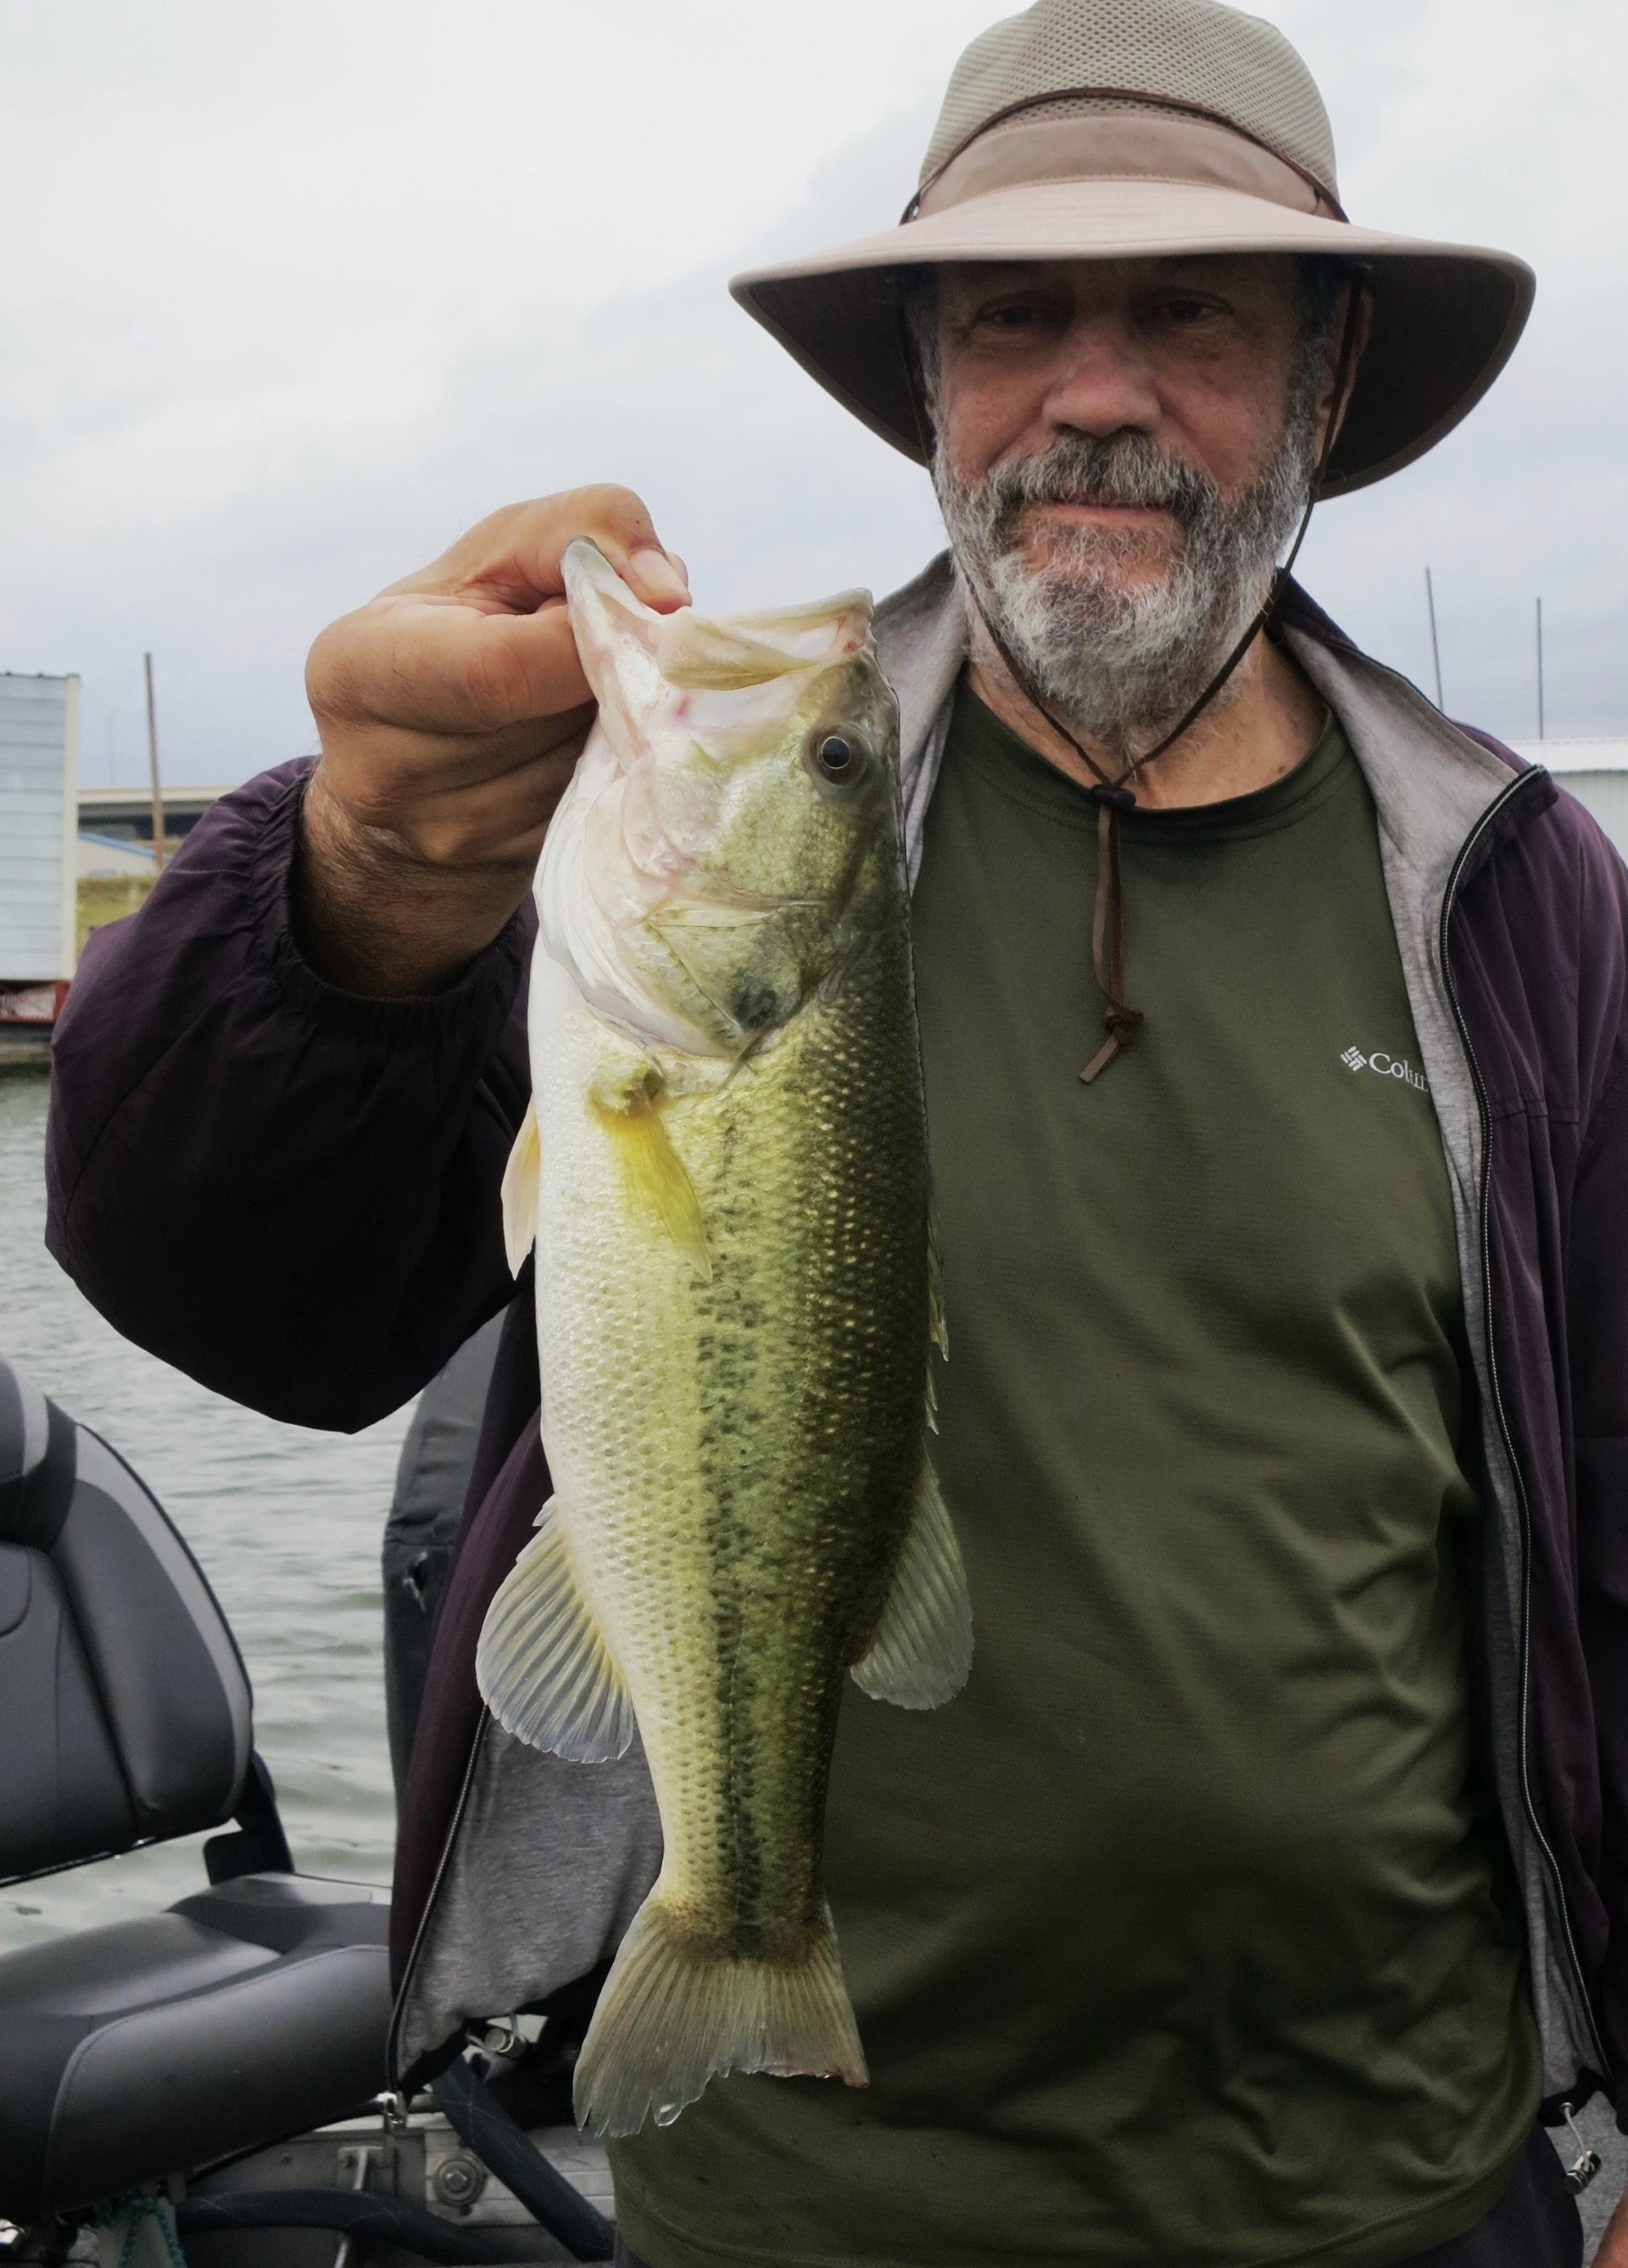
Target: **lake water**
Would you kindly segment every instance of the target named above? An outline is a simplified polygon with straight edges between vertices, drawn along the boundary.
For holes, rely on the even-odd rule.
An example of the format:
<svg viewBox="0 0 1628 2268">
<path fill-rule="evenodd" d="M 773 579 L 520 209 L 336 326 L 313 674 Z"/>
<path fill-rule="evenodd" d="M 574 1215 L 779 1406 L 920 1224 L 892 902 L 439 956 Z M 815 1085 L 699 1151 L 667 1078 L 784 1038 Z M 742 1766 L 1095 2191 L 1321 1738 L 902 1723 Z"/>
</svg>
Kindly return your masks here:
<svg viewBox="0 0 1628 2268">
<path fill-rule="evenodd" d="M 271 1421 L 217 1397 L 124 1340 L 99 1317 L 45 1250 L 42 1162 L 48 1086 L 42 1075 L 0 1074 L 0 1350 L 74 1417 L 102 1433 L 139 1472 L 187 1538 L 231 1620 L 255 1690 L 255 1742 L 271 1768 L 297 1863 L 304 1872 L 388 1882 L 394 1821 L 384 1710 L 378 1549 L 407 1410 L 355 1438 L 318 1433 Z M 0 1950 L 35 1941 L 62 1930 L 156 1908 L 203 1884 L 201 1836 L 0 1892 Z"/>
</svg>

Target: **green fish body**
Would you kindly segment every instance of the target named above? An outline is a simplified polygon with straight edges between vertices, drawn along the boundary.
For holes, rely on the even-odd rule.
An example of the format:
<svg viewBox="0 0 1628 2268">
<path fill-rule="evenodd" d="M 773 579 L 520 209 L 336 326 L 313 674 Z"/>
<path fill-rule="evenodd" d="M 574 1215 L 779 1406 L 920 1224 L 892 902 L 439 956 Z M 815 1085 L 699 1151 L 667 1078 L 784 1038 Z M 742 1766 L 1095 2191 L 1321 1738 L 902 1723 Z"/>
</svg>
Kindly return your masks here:
<svg viewBox="0 0 1628 2268">
<path fill-rule="evenodd" d="M 936 1324 L 924 1106 L 915 1025 L 892 699 L 874 662 L 865 599 L 730 622 L 649 614 L 587 544 L 567 555 L 567 596 L 601 717 L 544 849 L 530 1014 L 535 1104 L 504 1186 L 512 1259 L 534 1238 L 544 1436 L 556 1493 L 488 1613 L 477 1661 L 483 1696 L 506 1728 L 539 1747 L 591 1764 L 642 1739 L 664 1831 L 661 1874 L 620 1949 L 576 2068 L 578 2116 L 606 2134 L 672 2117 L 723 2070 L 866 2077 L 820 1876 L 825 1798 L 845 1672 L 876 1697 L 930 1707 L 957 1691 L 970 1667 L 971 1621 L 959 1554 L 926 1453 L 929 1340 Z"/>
</svg>

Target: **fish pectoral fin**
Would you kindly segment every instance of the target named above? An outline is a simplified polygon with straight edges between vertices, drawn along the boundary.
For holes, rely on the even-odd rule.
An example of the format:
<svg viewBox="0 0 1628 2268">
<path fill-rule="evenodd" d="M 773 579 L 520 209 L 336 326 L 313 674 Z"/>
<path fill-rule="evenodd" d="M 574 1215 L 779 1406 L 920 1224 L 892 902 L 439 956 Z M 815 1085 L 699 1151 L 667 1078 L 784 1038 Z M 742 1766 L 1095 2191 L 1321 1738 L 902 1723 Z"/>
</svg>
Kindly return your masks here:
<svg viewBox="0 0 1628 2268">
<path fill-rule="evenodd" d="M 540 1140 L 534 1099 L 531 1100 L 505 1167 L 501 1191 L 505 1251 L 511 1275 L 518 1275 L 537 1234 L 541 1164 Z"/>
<path fill-rule="evenodd" d="M 577 1582 L 555 1498 L 550 1499 L 539 1517 L 538 1532 L 524 1549 L 488 1608 L 477 1647 L 476 1675 L 479 1690 L 492 1714 L 506 1731 L 533 1747 L 579 1763 L 610 1761 L 626 1753 L 637 1730 L 632 1703 L 605 1640 Z"/>
<path fill-rule="evenodd" d="M 965 1685 L 973 1651 L 971 1602 L 959 1546 L 931 1463 L 924 1453 L 912 1521 L 893 1575 L 892 1587 L 868 1652 L 852 1666 L 853 1679 L 867 1695 L 906 1708 L 928 1709 L 948 1701 Z"/>
<path fill-rule="evenodd" d="M 624 1185 L 633 1203 L 653 1214 L 701 1280 L 710 1280 L 712 1270 L 700 1205 L 688 1172 L 673 1146 L 661 1112 L 659 1072 L 651 1064 L 648 1077 L 636 1082 L 621 1078 L 597 1082 L 591 1097 L 596 1113 L 616 1145 Z"/>
</svg>

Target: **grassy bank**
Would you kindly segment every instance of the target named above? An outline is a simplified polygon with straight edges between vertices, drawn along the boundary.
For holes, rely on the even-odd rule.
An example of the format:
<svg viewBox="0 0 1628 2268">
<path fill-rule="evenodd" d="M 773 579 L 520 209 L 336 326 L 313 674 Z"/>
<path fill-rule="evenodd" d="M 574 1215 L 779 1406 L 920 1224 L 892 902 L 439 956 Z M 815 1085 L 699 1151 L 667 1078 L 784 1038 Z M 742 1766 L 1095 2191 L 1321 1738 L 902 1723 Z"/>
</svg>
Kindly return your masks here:
<svg viewBox="0 0 1628 2268">
<path fill-rule="evenodd" d="M 131 875 L 114 877 L 81 878 L 77 885 L 77 946 L 82 951 L 92 931 L 136 911 L 152 887 L 151 876 Z"/>
</svg>

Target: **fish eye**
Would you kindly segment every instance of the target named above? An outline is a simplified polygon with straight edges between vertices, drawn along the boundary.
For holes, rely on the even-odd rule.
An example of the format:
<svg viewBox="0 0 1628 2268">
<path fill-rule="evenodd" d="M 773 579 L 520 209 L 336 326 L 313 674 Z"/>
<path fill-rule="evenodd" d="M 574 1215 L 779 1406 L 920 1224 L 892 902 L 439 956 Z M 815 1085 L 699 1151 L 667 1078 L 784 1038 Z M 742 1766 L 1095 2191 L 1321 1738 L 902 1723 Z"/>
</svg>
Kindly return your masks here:
<svg viewBox="0 0 1628 2268">
<path fill-rule="evenodd" d="M 815 744 L 813 753 L 818 769 L 825 777 L 834 782 L 840 782 L 851 777 L 860 761 L 859 752 L 854 742 L 840 733 L 822 734 Z"/>
</svg>

